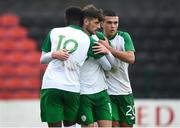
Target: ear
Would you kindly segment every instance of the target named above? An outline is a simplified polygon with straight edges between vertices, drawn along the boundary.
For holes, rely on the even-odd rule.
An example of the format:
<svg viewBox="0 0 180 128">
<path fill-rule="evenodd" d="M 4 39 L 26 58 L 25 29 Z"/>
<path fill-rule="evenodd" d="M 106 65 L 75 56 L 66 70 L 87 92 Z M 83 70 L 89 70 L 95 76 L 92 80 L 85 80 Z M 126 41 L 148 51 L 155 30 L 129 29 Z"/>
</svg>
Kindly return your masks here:
<svg viewBox="0 0 180 128">
<path fill-rule="evenodd" d="M 84 20 L 84 25 L 88 25 L 89 23 L 89 21 L 86 17 Z"/>
</svg>

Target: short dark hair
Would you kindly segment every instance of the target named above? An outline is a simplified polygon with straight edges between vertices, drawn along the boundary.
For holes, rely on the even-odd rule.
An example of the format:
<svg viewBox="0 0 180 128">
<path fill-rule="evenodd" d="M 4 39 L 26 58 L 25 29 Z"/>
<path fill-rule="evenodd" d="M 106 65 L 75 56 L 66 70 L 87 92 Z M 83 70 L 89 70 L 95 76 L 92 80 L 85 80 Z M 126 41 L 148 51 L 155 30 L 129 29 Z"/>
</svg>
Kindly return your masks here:
<svg viewBox="0 0 180 128">
<path fill-rule="evenodd" d="M 80 7 L 76 6 L 71 6 L 67 8 L 66 8 L 65 12 L 65 16 L 67 25 L 73 24 L 77 25 L 81 25 L 82 23 L 82 19 L 83 15 L 82 10 Z"/>
<path fill-rule="evenodd" d="M 90 4 L 90 5 L 85 6 L 82 11 L 83 11 L 83 19 L 88 18 L 93 19 L 91 18 L 96 18 L 100 21 L 103 21 L 103 10 L 101 9 L 97 9 L 94 5 Z"/>
<path fill-rule="evenodd" d="M 103 13 L 104 16 L 118 16 L 117 13 L 112 10 L 105 10 Z"/>
</svg>

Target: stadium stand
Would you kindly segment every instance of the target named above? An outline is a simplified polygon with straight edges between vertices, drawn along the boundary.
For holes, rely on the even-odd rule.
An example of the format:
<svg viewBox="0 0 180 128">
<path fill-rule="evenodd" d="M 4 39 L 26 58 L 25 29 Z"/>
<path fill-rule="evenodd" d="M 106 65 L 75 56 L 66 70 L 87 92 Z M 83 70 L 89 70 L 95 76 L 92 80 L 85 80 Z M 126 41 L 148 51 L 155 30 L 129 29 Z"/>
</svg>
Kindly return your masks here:
<svg viewBox="0 0 180 128">
<path fill-rule="evenodd" d="M 37 43 L 36 41 L 29 38 L 28 38 L 27 34 L 28 32 L 26 28 L 21 26 L 19 22 L 20 20 L 18 16 L 17 15 L 8 13 L 7 15 L 6 13 L 1 15 L 0 22 L 0 35 L 1 33 L 0 40 L 0 73 L 0 99 L 28 99 L 37 98 L 39 97 L 40 81 L 40 62 L 39 64 L 40 53 L 37 49 Z"/>
</svg>

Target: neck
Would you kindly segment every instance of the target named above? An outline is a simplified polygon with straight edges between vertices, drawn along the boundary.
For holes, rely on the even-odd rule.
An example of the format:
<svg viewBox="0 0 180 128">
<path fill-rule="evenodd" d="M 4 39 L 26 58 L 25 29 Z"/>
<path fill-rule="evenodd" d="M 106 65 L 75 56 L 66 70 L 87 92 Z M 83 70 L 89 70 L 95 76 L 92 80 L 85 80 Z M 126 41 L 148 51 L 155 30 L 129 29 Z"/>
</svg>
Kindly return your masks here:
<svg viewBox="0 0 180 128">
<path fill-rule="evenodd" d="M 107 34 L 105 31 L 103 31 L 104 35 L 109 39 L 110 39 L 117 33 L 115 33 L 112 35 Z"/>
<path fill-rule="evenodd" d="M 90 35 L 90 34 L 84 26 L 83 27 L 83 31 L 88 35 Z"/>
<path fill-rule="evenodd" d="M 113 37 L 115 35 L 109 35 L 105 33 L 103 34 L 109 39 Z"/>
</svg>

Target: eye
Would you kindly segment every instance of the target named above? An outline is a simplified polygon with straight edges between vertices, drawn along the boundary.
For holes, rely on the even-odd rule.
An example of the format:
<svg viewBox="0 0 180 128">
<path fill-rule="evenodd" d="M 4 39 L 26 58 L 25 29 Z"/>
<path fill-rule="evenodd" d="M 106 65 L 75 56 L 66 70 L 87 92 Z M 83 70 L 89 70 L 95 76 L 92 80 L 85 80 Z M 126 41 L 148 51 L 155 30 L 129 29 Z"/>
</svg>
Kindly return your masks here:
<svg viewBox="0 0 180 128">
<path fill-rule="evenodd" d="M 113 24 L 111 22 L 107 22 L 107 24 Z"/>
</svg>

